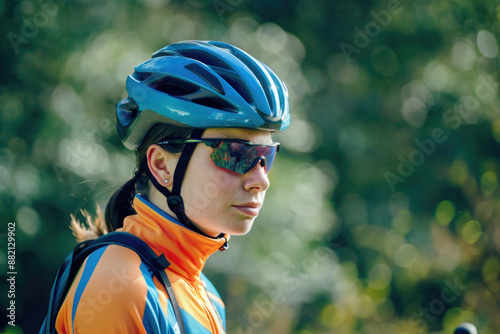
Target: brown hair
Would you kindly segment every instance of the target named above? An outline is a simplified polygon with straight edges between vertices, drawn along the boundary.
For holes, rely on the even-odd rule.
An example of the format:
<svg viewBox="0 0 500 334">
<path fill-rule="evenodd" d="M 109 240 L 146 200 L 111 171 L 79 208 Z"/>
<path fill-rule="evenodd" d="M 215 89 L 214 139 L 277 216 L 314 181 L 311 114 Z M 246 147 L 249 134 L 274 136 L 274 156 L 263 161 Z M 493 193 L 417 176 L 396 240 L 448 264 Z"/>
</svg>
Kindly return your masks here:
<svg viewBox="0 0 500 334">
<path fill-rule="evenodd" d="M 70 227 L 77 241 L 80 242 L 86 240 L 93 239 L 122 227 L 124 218 L 128 216 L 136 213 L 131 204 L 136 193 L 142 191 L 147 192 L 149 188 L 149 179 L 146 172 L 148 167 L 147 160 L 147 150 L 149 146 L 160 141 L 170 139 L 180 139 L 189 137 L 193 130 L 192 128 L 180 127 L 164 124 L 157 124 L 151 128 L 142 142 L 136 151 L 136 169 L 134 176 L 112 194 L 107 204 L 104 215 L 98 204 L 96 211 L 96 216 L 92 217 L 88 211 L 82 211 L 86 224 L 80 223 L 72 214 Z M 185 145 L 179 144 L 161 146 L 170 153 L 181 153 Z"/>
</svg>

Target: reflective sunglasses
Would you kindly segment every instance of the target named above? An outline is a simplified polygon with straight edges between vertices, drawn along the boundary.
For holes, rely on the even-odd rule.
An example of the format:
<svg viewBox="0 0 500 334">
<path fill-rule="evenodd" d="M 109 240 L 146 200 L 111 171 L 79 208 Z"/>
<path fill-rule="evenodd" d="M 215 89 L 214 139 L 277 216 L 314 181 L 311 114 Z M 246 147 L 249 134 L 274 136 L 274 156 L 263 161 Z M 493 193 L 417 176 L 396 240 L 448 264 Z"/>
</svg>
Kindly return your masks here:
<svg viewBox="0 0 500 334">
<path fill-rule="evenodd" d="M 265 167 L 266 175 L 270 170 L 274 161 L 276 154 L 279 150 L 279 143 L 265 144 L 256 144 L 245 140 L 220 138 L 212 138 L 190 139 L 175 139 L 162 141 L 157 143 L 158 145 L 177 144 L 194 144 L 203 143 L 213 149 L 213 152 L 209 155 L 216 166 L 222 168 L 236 172 L 242 175 L 251 170 L 256 164 L 260 162 L 261 166 Z"/>
</svg>

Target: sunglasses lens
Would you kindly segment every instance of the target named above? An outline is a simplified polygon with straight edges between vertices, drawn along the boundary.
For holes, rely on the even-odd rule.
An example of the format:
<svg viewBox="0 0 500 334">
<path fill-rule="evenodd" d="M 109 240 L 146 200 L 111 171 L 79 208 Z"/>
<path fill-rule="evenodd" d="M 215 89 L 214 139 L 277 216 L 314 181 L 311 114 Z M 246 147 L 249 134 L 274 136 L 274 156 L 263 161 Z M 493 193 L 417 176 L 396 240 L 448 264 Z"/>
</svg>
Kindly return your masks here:
<svg viewBox="0 0 500 334">
<path fill-rule="evenodd" d="M 217 148 L 211 153 L 211 157 L 215 165 L 218 167 L 234 171 L 240 174 L 244 174 L 251 170 L 256 164 L 260 162 L 261 158 L 265 158 L 266 168 L 266 173 L 269 172 L 274 161 L 277 149 L 275 146 L 254 146 L 241 143 L 227 141 L 223 141 L 218 148 Z"/>
</svg>

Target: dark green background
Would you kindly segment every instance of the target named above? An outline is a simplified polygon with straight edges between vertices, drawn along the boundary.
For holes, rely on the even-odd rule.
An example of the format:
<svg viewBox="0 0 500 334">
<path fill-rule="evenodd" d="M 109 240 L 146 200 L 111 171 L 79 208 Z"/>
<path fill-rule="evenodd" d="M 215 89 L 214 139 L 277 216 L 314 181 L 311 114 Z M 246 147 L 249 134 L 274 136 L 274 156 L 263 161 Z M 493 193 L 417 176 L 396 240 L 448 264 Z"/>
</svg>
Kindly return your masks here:
<svg viewBox="0 0 500 334">
<path fill-rule="evenodd" d="M 1 234 L 0 261 L 2 275 L 7 272 L 7 222 L 16 221 L 16 327 L 6 326 L 6 333 L 34 333 L 39 329 L 47 304 L 47 297 L 58 266 L 76 244 L 68 227 L 70 213 L 81 217 L 80 208 L 94 212 L 96 203 L 104 206 L 109 195 L 132 175 L 134 155 L 123 148 L 115 133 L 114 105 L 124 96 L 124 81 L 135 65 L 149 58 L 154 51 L 173 42 L 189 39 L 218 39 L 241 47 L 269 65 L 288 84 L 293 118 L 288 132 L 276 136 L 283 148 L 270 177 L 272 184 L 262 213 L 250 235 L 231 238 L 230 249 L 211 258 L 205 269 L 227 303 L 228 333 L 450 333 L 457 324 L 466 320 L 476 324 L 481 334 L 500 332 L 500 226 L 499 175 L 500 109 L 498 94 L 498 46 L 500 7 L 493 0 L 429 1 L 276 1 L 248 0 L 192 1 L 94 1 L 90 0 L 0 1 L 0 106 L 1 110 L 0 189 Z M 2 276 L 0 296 L 2 313 L 8 305 L 6 276 Z M 0 331 L 8 319 L 1 313 Z"/>
</svg>

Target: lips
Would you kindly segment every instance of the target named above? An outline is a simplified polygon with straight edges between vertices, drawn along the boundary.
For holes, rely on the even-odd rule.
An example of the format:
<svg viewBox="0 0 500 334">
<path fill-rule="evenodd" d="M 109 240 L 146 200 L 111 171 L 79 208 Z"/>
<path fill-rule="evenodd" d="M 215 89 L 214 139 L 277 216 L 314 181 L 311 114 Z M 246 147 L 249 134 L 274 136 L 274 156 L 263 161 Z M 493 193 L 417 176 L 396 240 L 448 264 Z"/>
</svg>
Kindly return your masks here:
<svg viewBox="0 0 500 334">
<path fill-rule="evenodd" d="M 232 206 L 234 207 L 241 212 L 247 215 L 254 217 L 258 216 L 261 207 L 261 203 L 255 202 L 249 202 L 245 203 Z"/>
</svg>

